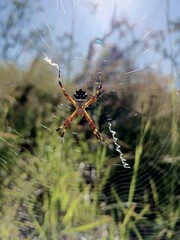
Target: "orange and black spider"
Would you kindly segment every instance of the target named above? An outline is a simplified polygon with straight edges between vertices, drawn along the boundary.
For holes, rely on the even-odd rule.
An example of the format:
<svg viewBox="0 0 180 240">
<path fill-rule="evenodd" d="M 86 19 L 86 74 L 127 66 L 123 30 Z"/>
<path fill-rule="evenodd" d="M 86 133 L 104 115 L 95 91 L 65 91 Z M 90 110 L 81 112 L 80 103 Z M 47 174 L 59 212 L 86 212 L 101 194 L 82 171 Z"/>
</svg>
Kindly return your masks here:
<svg viewBox="0 0 180 240">
<path fill-rule="evenodd" d="M 62 127 L 63 129 L 63 131 L 61 136 L 62 140 L 66 131 L 66 130 L 69 126 L 73 120 L 75 118 L 79 116 L 85 117 L 91 128 L 94 134 L 99 141 L 103 141 L 105 144 L 105 140 L 104 139 L 97 130 L 95 125 L 85 109 L 94 102 L 96 101 L 100 93 L 101 87 L 102 89 L 102 84 L 99 85 L 94 96 L 87 101 L 87 97 L 86 92 L 81 89 L 78 90 L 74 95 L 74 99 L 68 94 L 60 81 L 59 80 L 59 84 L 65 96 L 72 104 L 76 109 L 75 110 L 65 121 L 63 125 L 56 129 L 55 131 L 59 131 Z M 60 77 L 60 70 L 59 72 L 59 79 Z M 98 82 L 99 81 L 100 81 L 98 77 L 97 75 Z"/>
</svg>

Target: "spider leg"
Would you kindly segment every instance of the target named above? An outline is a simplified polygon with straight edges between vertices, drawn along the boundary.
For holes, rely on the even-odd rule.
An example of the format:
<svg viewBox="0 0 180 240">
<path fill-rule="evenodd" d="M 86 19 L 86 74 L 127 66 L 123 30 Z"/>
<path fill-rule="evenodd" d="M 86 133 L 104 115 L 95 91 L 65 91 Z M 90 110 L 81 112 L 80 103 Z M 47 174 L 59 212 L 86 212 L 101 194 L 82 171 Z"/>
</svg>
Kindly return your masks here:
<svg viewBox="0 0 180 240">
<path fill-rule="evenodd" d="M 92 130 L 94 134 L 98 140 L 104 142 L 106 145 L 106 143 L 104 139 L 100 134 L 96 128 L 96 127 L 94 123 L 88 114 L 86 110 L 84 110 L 84 115 Z"/>
<path fill-rule="evenodd" d="M 94 102 L 96 101 L 100 93 L 101 87 L 102 89 L 102 85 L 101 82 L 97 89 L 95 95 L 85 103 L 85 108 L 86 108 Z M 98 81 L 99 79 L 97 75 Z"/>
<path fill-rule="evenodd" d="M 78 114 L 77 111 L 74 111 L 66 120 L 63 125 L 56 129 L 55 131 L 59 131 L 62 127 L 63 129 L 63 131 L 61 135 L 61 138 L 63 138 L 67 128 L 68 128 L 71 123 L 75 117 L 77 117 Z"/>
<path fill-rule="evenodd" d="M 72 98 L 66 91 L 61 82 L 59 80 L 59 84 L 62 90 L 65 97 L 76 107 L 76 103 Z"/>
</svg>

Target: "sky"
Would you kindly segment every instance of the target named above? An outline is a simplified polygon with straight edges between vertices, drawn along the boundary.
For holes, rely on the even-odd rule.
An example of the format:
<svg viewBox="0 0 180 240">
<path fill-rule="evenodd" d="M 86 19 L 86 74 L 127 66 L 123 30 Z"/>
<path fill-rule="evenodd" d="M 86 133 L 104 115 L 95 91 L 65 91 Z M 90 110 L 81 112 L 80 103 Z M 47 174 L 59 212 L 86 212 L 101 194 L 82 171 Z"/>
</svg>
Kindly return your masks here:
<svg viewBox="0 0 180 240">
<path fill-rule="evenodd" d="M 55 27 L 54 31 L 60 32 L 67 30 L 71 31 L 72 21 L 74 25 L 74 33 L 77 39 L 81 38 L 85 41 L 81 41 L 84 47 L 86 44 L 86 39 L 93 39 L 98 36 L 100 37 L 107 30 L 109 26 L 109 22 L 115 9 L 116 16 L 120 18 L 127 17 L 132 23 L 136 25 L 140 35 L 143 37 L 146 32 L 149 28 L 158 29 L 162 28 L 166 28 L 167 20 L 167 0 L 110 0 L 90 0 L 92 1 L 84 0 L 54 0 L 50 1 L 46 0 L 42 0 L 39 2 L 44 9 L 44 11 L 41 16 L 41 20 L 45 20 L 45 21 L 49 26 L 54 25 Z M 180 15 L 179 11 L 180 7 L 180 0 L 170 0 L 170 8 L 168 8 L 170 15 L 172 19 L 177 19 Z M 92 4 L 96 5 L 93 10 Z"/>
<path fill-rule="evenodd" d="M 92 1 L 85 0 L 54 0 L 50 1 L 46 0 L 40 0 L 39 3 L 44 9 L 44 17 L 48 24 L 57 23 L 58 28 L 60 27 L 64 29 L 71 23 L 72 19 L 72 13 L 76 14 L 75 15 L 75 19 L 76 23 L 83 23 L 82 29 L 85 27 L 91 26 L 91 29 L 89 29 L 92 33 L 96 33 L 100 30 L 106 29 L 115 7 L 117 16 L 122 17 L 124 16 L 129 18 L 131 20 L 136 24 L 141 25 L 142 28 L 150 26 L 157 27 L 165 27 L 166 22 L 167 0 L 110 0 L 90 0 Z M 180 2 L 179 0 L 170 0 L 170 9 L 169 7 L 171 17 L 175 19 L 180 16 L 179 12 Z M 96 9 L 96 13 L 93 9 L 92 5 L 97 6 L 93 8 Z M 91 19 L 87 18 L 91 15 Z"/>
<path fill-rule="evenodd" d="M 82 55 L 86 55 L 89 44 L 92 39 L 100 38 L 108 31 L 112 15 L 115 13 L 117 19 L 126 18 L 134 25 L 138 39 L 142 39 L 147 35 L 150 30 L 156 30 L 160 29 L 167 30 L 167 14 L 173 20 L 180 18 L 180 0 L 125 0 L 62 0 L 39 0 L 38 4 L 42 5 L 43 11 L 31 21 L 34 26 L 36 26 L 41 22 L 45 24 L 51 35 L 57 35 L 66 32 L 73 32 L 74 38 L 78 45 L 78 50 Z M 139 53 L 138 64 L 140 68 L 144 62 L 151 62 L 158 57 L 150 50 L 145 53 Z M 47 44 L 47 49 L 46 54 L 52 58 L 56 51 L 48 40 L 49 39 L 44 39 Z M 170 68 L 165 61 L 163 64 L 165 73 L 169 71 Z M 78 58 L 81 54 L 76 57 L 76 62 Z"/>
<path fill-rule="evenodd" d="M 69 33 L 73 33 L 74 39 L 77 44 L 77 55 L 73 57 L 73 61 L 77 62 L 79 65 L 83 65 L 82 58 L 86 56 L 89 44 L 94 39 L 99 39 L 109 30 L 110 24 L 113 15 L 114 13 L 117 19 L 127 18 L 130 23 L 135 27 L 136 37 L 143 41 L 144 37 L 148 37 L 148 33 L 151 31 L 160 29 L 167 30 L 167 14 L 173 20 L 180 19 L 180 0 L 104 0 L 39 0 L 33 2 L 35 10 L 39 5 L 42 9 L 42 11 L 31 11 L 31 21 L 28 27 L 33 29 L 37 32 L 37 36 L 44 46 L 46 55 L 53 59 L 56 59 L 57 50 L 49 37 L 54 38 L 61 35 L 65 32 Z M 141 68 L 145 62 L 152 62 L 158 61 L 157 56 L 149 48 L 145 53 L 140 52 L 137 61 L 137 67 Z M 21 60 L 23 62 L 31 62 L 31 57 L 26 50 L 20 54 L 22 55 Z M 43 37 L 41 35 L 38 31 L 38 26 L 43 26 L 47 32 L 47 36 Z M 170 65 L 166 65 L 169 63 L 163 62 L 165 73 L 170 69 Z M 26 26 L 24 31 L 28 30 Z M 168 43 L 168 35 L 167 37 L 167 45 Z"/>
</svg>

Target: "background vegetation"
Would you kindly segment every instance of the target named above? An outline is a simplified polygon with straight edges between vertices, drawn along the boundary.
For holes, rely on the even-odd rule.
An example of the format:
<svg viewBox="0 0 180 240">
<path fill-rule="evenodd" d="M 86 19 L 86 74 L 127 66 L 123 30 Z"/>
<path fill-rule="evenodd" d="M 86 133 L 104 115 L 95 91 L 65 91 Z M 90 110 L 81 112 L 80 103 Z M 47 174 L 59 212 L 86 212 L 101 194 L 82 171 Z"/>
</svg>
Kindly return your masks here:
<svg viewBox="0 0 180 240">
<path fill-rule="evenodd" d="M 135 30 L 127 19 L 117 20 L 114 14 L 107 33 L 99 39 L 92 39 L 89 43 L 89 47 L 85 61 L 81 69 L 72 80 L 69 74 L 75 69 L 71 60 L 76 49 L 73 33 L 66 33 L 58 38 L 62 43 L 60 50 L 60 55 L 55 56 L 56 60 L 62 62 L 63 70 L 67 72 L 67 76 L 62 74 L 62 81 L 70 94 L 74 93 L 76 87 L 83 86 L 90 95 L 94 93 L 96 86 L 96 74 L 98 74 L 103 84 L 103 90 L 98 102 L 87 109 L 109 145 L 104 146 L 97 141 L 84 119 L 79 119 L 73 123 L 66 133 L 64 143 L 59 142 L 58 133 L 52 134 L 53 130 L 57 128 L 72 111 L 72 107 L 66 100 L 58 86 L 58 72 L 53 72 L 54 68 L 42 60 L 43 44 L 33 31 L 28 32 L 19 41 L 17 37 L 23 23 L 28 22 L 30 17 L 26 11 L 34 6 L 28 1 L 12 1 L 12 9 L 8 14 L 8 18 L 2 18 L 0 31 L 2 36 L 1 47 L 2 59 L 0 67 L 0 239 L 123 239 L 178 239 L 180 234 L 179 230 L 180 226 L 179 175 L 180 147 L 179 92 L 174 83 L 179 74 L 178 62 L 179 56 L 179 22 L 173 22 L 167 17 L 169 37 L 176 32 L 177 45 L 174 45 L 173 54 L 166 45 L 167 32 L 157 32 L 153 34 L 144 42 L 135 37 Z M 144 51 L 148 44 L 172 65 L 172 72 L 168 75 L 156 72 L 149 68 L 136 72 L 135 51 Z M 131 168 L 127 169 L 123 168 L 108 127 L 109 120 L 114 130 L 124 156 Z M 19 66 L 19 53 L 25 48 L 33 57 L 28 69 L 24 69 Z M 110 47 L 106 47 L 106 41 L 116 34 L 127 44 L 121 45 L 115 43 Z M 96 48 L 97 44 L 103 46 L 97 55 Z M 46 34 L 40 27 L 39 31 L 42 35 Z M 33 11 L 39 11 L 39 7 Z M 5 9 L 5 4 L 1 8 Z"/>
</svg>

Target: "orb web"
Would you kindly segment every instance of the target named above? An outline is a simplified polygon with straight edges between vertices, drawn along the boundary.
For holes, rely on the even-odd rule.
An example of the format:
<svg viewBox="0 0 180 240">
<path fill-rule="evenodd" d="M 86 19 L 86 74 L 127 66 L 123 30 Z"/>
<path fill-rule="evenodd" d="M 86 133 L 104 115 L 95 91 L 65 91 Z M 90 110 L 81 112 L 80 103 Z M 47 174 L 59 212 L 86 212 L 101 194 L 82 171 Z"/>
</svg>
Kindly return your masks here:
<svg viewBox="0 0 180 240">
<path fill-rule="evenodd" d="M 50 193 L 54 193 L 57 179 L 53 175 L 58 170 L 70 175 L 74 181 L 74 185 L 67 185 L 71 192 L 72 196 L 79 193 L 79 185 L 75 183 L 86 182 L 89 191 L 84 192 L 84 201 L 90 202 L 98 199 L 102 215 L 112 216 L 116 223 L 114 230 L 110 229 L 110 223 L 99 224 L 92 218 L 99 227 L 89 232 L 77 230 L 72 236 L 82 239 L 99 238 L 103 237 L 115 239 L 120 239 L 122 232 L 129 229 L 129 239 L 154 239 L 156 235 L 161 239 L 175 239 L 178 235 L 179 220 L 178 215 L 179 207 L 178 202 L 179 192 L 178 188 L 179 152 L 179 91 L 180 85 L 178 78 L 179 74 L 178 65 L 179 60 L 178 49 L 178 23 L 173 15 L 177 15 L 176 11 L 172 9 L 175 1 L 139 1 L 128 1 L 120 6 L 119 2 L 114 0 L 109 5 L 107 1 L 57 1 L 50 5 L 46 3 L 41 3 L 45 10 L 37 15 L 30 24 L 41 44 L 37 46 L 37 52 L 50 64 L 52 69 L 61 69 L 63 85 L 70 87 L 67 90 L 71 96 L 80 88 L 87 89 L 89 96 L 92 96 L 97 86 L 96 75 L 99 75 L 103 85 L 103 89 L 99 98 L 88 111 L 100 131 L 108 141 L 107 147 L 101 145 L 92 134 L 86 123 L 79 120 L 75 121 L 67 131 L 64 143 L 60 143 L 57 134 L 51 134 L 56 125 L 64 121 L 72 113 L 72 107 L 64 97 L 58 84 L 58 75 L 55 71 L 53 84 L 60 89 L 56 92 L 59 100 L 54 100 L 54 106 L 46 123 L 44 119 L 40 120 L 39 138 L 43 144 L 38 149 L 29 136 L 15 128 L 15 120 L 11 117 L 11 123 L 3 122 L 6 131 L 0 137 L 3 148 L 1 159 L 1 177 L 6 173 L 10 159 L 18 159 L 19 154 L 24 154 L 18 166 L 20 170 L 13 173 L 17 176 L 22 173 L 10 192 L 12 181 L 5 190 L 11 193 L 9 199 L 11 204 L 16 197 L 24 192 L 26 197 L 18 210 L 18 220 L 20 224 L 27 222 L 21 229 L 21 235 L 30 234 L 34 227 L 28 227 L 28 223 L 37 222 L 33 215 L 27 213 L 35 211 L 38 217 L 38 222 L 42 223 L 42 212 L 38 211 L 42 198 Z M 65 154 L 69 153 L 72 158 L 67 160 L 69 168 L 55 160 L 56 168 L 48 169 L 51 156 L 56 153 L 55 159 L 59 158 L 56 142 L 58 142 L 60 151 L 67 147 Z M 21 53 L 21 58 L 29 62 L 32 57 L 26 50 L 31 43 L 31 39 L 27 40 Z M 12 110 L 15 103 L 14 99 L 7 104 L 6 96 L 1 92 L 1 104 L 4 109 L 9 105 Z M 16 80 L 7 84 L 7 92 L 13 87 L 26 84 Z M 23 178 L 29 188 L 34 190 L 33 195 L 27 194 L 28 190 L 22 185 Z M 44 187 L 35 178 L 34 182 L 28 181 L 32 175 L 44 181 Z M 44 35 L 38 28 L 43 23 L 48 34 Z M 4 79 L 12 80 L 10 71 L 6 70 Z M 43 78 L 37 78 L 40 88 L 44 86 Z M 45 168 L 47 172 L 47 179 L 51 179 L 49 184 L 43 176 Z M 46 132 L 46 139 L 41 139 L 40 132 Z M 21 140 L 21 145 L 17 144 L 14 135 Z M 30 152 L 32 156 L 32 162 L 25 154 Z M 39 201 L 35 202 L 33 210 L 32 206 L 35 195 Z M 97 156 L 89 155 L 97 150 Z M 32 174 L 37 167 L 38 175 Z M 170 224 L 171 215 L 176 216 Z M 97 184 L 102 184 L 103 188 L 98 188 Z M 52 139 L 45 148 L 48 139 Z M 30 88 L 25 90 L 33 93 Z M 23 176 L 23 166 L 26 171 Z M 56 44 L 55 35 L 58 40 Z"/>
</svg>

